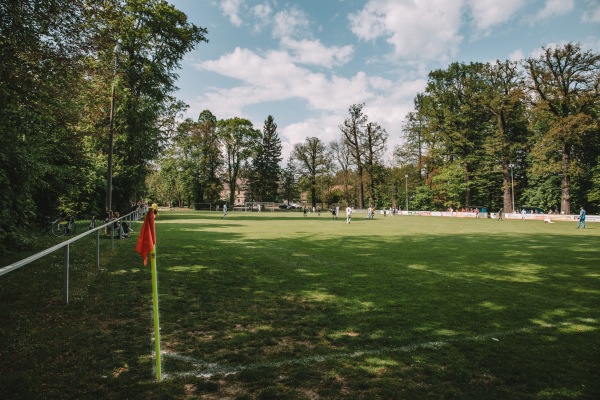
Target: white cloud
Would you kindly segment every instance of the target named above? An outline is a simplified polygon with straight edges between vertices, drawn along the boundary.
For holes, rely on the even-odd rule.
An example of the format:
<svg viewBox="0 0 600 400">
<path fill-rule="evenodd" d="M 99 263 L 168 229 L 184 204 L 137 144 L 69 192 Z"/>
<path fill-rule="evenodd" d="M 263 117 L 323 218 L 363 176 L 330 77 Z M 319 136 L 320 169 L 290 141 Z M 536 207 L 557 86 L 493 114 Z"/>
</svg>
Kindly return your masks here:
<svg viewBox="0 0 600 400">
<path fill-rule="evenodd" d="M 229 19 L 232 24 L 238 27 L 242 25 L 242 20 L 239 15 L 240 9 L 245 2 L 245 0 L 222 0 L 220 3 L 220 7 L 223 12 Z"/>
<path fill-rule="evenodd" d="M 359 38 L 366 41 L 384 38 L 394 48 L 394 58 L 409 63 L 431 60 L 444 60 L 455 55 L 462 40 L 459 30 L 461 25 L 461 11 L 463 4 L 463 0 L 450 1 L 444 0 L 424 0 L 420 1 L 400 0 L 370 0 L 360 12 L 349 16 L 351 30 Z"/>
<path fill-rule="evenodd" d="M 274 20 L 273 35 L 275 38 L 294 37 L 305 37 L 310 24 L 307 14 L 296 6 L 292 6 L 291 8 L 279 12 L 275 15 Z"/>
<path fill-rule="evenodd" d="M 574 9 L 574 0 L 546 0 L 544 7 L 538 14 L 533 17 L 532 21 L 534 22 L 547 19 L 553 17 L 566 14 Z"/>
<path fill-rule="evenodd" d="M 495 26 L 509 21 L 517 12 L 521 8 L 526 4 L 526 0 L 505 0 L 501 1 L 495 0 L 468 0 L 468 5 L 470 8 L 472 13 L 475 26 L 480 31 L 486 31 Z"/>
<path fill-rule="evenodd" d="M 600 3 L 599 3 L 595 1 L 588 1 L 586 5 L 590 8 L 583 14 L 582 15 L 582 21 L 586 23 L 600 23 Z"/>
<path fill-rule="evenodd" d="M 401 122 L 405 115 L 412 107 L 412 101 L 415 93 L 424 89 L 426 83 L 424 79 L 403 83 L 399 83 L 377 76 L 369 76 L 363 72 L 357 72 L 354 76 L 346 77 L 334 75 L 329 76 L 297 66 L 293 57 L 282 51 L 271 51 L 261 55 L 247 49 L 237 48 L 232 52 L 224 55 L 218 59 L 196 64 L 199 69 L 213 72 L 238 81 L 234 87 L 227 88 L 219 87 L 208 88 L 203 96 L 191 102 L 190 114 L 196 115 L 204 109 L 209 109 L 219 118 L 244 117 L 248 106 L 300 98 L 311 112 L 320 116 L 279 128 L 283 142 L 288 142 L 289 146 L 284 146 L 284 156 L 288 155 L 293 143 L 303 142 L 307 136 L 318 136 L 326 143 L 339 137 L 338 125 L 345 119 L 348 107 L 352 104 L 366 102 L 370 120 L 376 121 L 390 132 L 390 143 L 395 143 L 399 140 Z M 258 126 L 262 126 L 262 121 L 253 121 Z"/>
<path fill-rule="evenodd" d="M 519 49 L 514 51 L 508 55 L 508 60 L 513 61 L 520 61 L 525 59 L 525 56 L 522 50 Z"/>
<path fill-rule="evenodd" d="M 252 8 L 252 13 L 258 22 L 254 24 L 254 29 L 256 32 L 261 31 L 263 27 L 269 24 L 271 15 L 273 11 L 270 5 L 265 3 L 266 4 L 258 4 Z"/>
<path fill-rule="evenodd" d="M 266 94 L 271 100 L 293 98 L 299 98 L 306 99 L 311 107 L 316 109 L 331 110 L 334 104 L 345 104 L 351 101 L 363 101 L 359 99 L 370 96 L 369 83 L 364 73 L 359 72 L 352 78 L 344 78 L 336 76 L 329 78 L 322 74 L 313 72 L 295 65 L 293 60 L 286 52 L 278 51 L 270 51 L 264 57 L 246 49 L 236 48 L 233 52 L 225 55 L 217 60 L 204 62 L 198 65 L 199 68 L 240 80 L 244 86 L 254 88 L 258 97 L 250 95 L 246 98 L 246 104 L 253 104 L 266 100 L 260 96 Z M 239 93 L 235 89 L 229 89 L 224 91 L 224 101 L 231 101 L 235 96 L 237 100 L 246 92 Z M 230 91 L 236 91 L 235 95 Z"/>
<path fill-rule="evenodd" d="M 340 47 L 337 46 L 329 47 L 324 46 L 319 40 L 304 40 L 298 41 L 284 37 L 281 42 L 282 46 L 292 51 L 295 55 L 295 60 L 300 63 L 310 65 L 316 65 L 330 68 L 337 65 L 342 65 L 350 60 L 353 52 L 353 47 L 348 45 Z"/>
</svg>

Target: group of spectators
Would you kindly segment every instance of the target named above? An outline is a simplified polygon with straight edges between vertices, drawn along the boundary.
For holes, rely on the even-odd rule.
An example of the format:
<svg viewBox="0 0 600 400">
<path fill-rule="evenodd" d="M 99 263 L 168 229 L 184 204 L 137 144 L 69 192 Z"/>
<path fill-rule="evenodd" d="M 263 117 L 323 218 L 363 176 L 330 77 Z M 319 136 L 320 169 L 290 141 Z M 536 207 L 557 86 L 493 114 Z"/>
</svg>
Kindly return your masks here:
<svg viewBox="0 0 600 400">
<path fill-rule="evenodd" d="M 118 235 L 118 239 L 124 239 L 129 237 L 129 234 L 133 232 L 133 231 L 126 221 L 120 219 L 120 215 L 119 212 L 110 210 L 108 211 L 105 219 L 105 223 L 113 222 L 105 228 L 105 233 L 114 235 L 115 231 Z"/>
<path fill-rule="evenodd" d="M 119 239 L 124 239 L 129 237 L 129 234 L 134 232 L 133 230 L 126 221 L 119 219 L 121 218 L 119 212 L 110 210 L 106 214 L 104 222 L 108 223 L 112 221 L 112 224 L 107 226 L 105 230 L 105 234 L 113 234 L 117 233 Z M 142 215 L 147 212 L 149 208 L 147 204 L 140 201 L 136 202 L 138 203 L 133 203 L 132 206 L 131 211 L 139 211 Z"/>
</svg>

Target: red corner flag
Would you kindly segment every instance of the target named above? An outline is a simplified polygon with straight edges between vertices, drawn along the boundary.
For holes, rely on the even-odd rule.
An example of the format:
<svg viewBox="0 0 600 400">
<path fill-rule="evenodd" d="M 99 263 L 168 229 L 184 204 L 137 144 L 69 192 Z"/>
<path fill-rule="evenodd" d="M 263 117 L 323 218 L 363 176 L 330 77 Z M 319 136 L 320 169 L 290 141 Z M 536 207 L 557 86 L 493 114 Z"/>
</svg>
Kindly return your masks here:
<svg viewBox="0 0 600 400">
<path fill-rule="evenodd" d="M 154 209 L 149 209 L 144 220 L 136 246 L 136 251 L 141 255 L 144 260 L 144 265 L 147 265 L 147 258 L 148 254 L 152 251 L 156 242 L 156 238 L 154 218 Z"/>
</svg>

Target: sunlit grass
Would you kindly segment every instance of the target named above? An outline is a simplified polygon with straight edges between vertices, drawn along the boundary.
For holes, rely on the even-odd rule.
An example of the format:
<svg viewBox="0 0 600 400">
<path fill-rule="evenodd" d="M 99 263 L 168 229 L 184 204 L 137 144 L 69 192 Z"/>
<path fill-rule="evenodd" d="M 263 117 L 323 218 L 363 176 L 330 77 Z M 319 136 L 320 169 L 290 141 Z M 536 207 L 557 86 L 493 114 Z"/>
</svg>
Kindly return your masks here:
<svg viewBox="0 0 600 400">
<path fill-rule="evenodd" d="M 223 221 L 219 213 L 163 212 L 157 220 L 157 243 L 162 342 L 166 380 L 153 383 L 152 332 L 150 272 L 134 251 L 135 239 L 120 241 L 100 272 L 79 263 L 72 283 L 75 301 L 64 307 L 60 301 L 61 273 L 60 255 L 0 278 L 1 334 L 6 344 L 0 351 L 0 398 L 85 398 L 330 399 L 434 399 L 445 398 L 478 399 L 600 399 L 600 273 L 600 229 L 590 222 L 586 231 L 576 230 L 574 224 L 404 216 L 369 220 L 357 213 L 350 225 L 325 215 L 303 218 L 301 213 L 232 213 Z"/>
</svg>

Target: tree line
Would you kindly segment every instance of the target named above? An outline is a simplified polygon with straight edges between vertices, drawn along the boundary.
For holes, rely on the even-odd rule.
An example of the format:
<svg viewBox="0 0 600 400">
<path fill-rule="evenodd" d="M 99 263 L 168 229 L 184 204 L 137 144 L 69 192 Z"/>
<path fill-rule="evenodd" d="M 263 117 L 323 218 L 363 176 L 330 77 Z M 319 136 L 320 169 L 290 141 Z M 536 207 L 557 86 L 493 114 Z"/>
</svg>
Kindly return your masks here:
<svg viewBox="0 0 600 400">
<path fill-rule="evenodd" d="M 294 144 L 290 158 L 283 164 L 282 147 L 274 117 L 267 116 L 261 131 L 245 118 L 218 119 L 207 109 L 195 120 L 178 118 L 187 106 L 175 98 L 177 70 L 184 55 L 207 39 L 208 31 L 189 22 L 185 14 L 163 0 L 7 0 L 0 3 L 0 128 L 2 143 L 0 147 L 0 253 L 29 244 L 33 228 L 48 216 L 61 212 L 86 217 L 106 211 L 109 138 L 114 133 L 111 208 L 124 213 L 137 200 L 148 199 L 179 204 L 233 202 L 236 191 L 245 189 L 247 198 L 256 201 L 298 201 L 301 192 L 307 192 L 309 204 L 350 204 L 357 207 L 407 206 L 412 209 L 439 209 L 483 206 L 508 210 L 525 205 L 570 212 L 580 205 L 595 213 L 600 205 L 599 55 L 571 43 L 544 49 L 540 55 L 519 62 L 457 63 L 430 73 L 426 89 L 414 98 L 414 107 L 402 125 L 403 144 L 389 150 L 387 130 L 367 116 L 364 103 L 349 105 L 347 116 L 339 123 L 339 139 L 325 144 L 316 132 L 308 132 L 304 142 Z M 225 185 L 231 195 L 227 200 L 220 197 Z"/>
<path fill-rule="evenodd" d="M 600 55 L 591 51 L 583 51 L 579 44 L 569 43 L 546 48 L 538 56 L 519 61 L 497 61 L 493 63 L 453 63 L 446 68 L 430 72 L 425 90 L 414 98 L 414 108 L 406 117 L 401 127 L 403 142 L 388 153 L 386 129 L 366 115 L 364 103 L 350 105 L 346 118 L 339 125 L 340 139 L 325 144 L 316 132 L 294 146 L 285 166 L 281 165 L 281 144 L 272 115 L 266 119 L 262 132 L 254 129 L 250 121 L 238 118 L 217 121 L 210 111 L 204 111 L 196 122 L 188 120 L 179 126 L 179 138 L 153 174 L 153 192 L 162 199 L 177 199 L 180 204 L 196 202 L 234 202 L 234 192 L 243 188 L 249 201 L 298 201 L 301 192 L 306 192 L 309 205 L 349 204 L 358 207 L 393 207 L 428 210 L 488 208 L 494 210 L 517 211 L 524 207 L 537 207 L 547 211 L 573 213 L 582 205 L 590 212 L 597 212 L 600 204 L 600 91 Z M 229 188 L 230 199 L 220 199 L 224 181 Z"/>
</svg>

